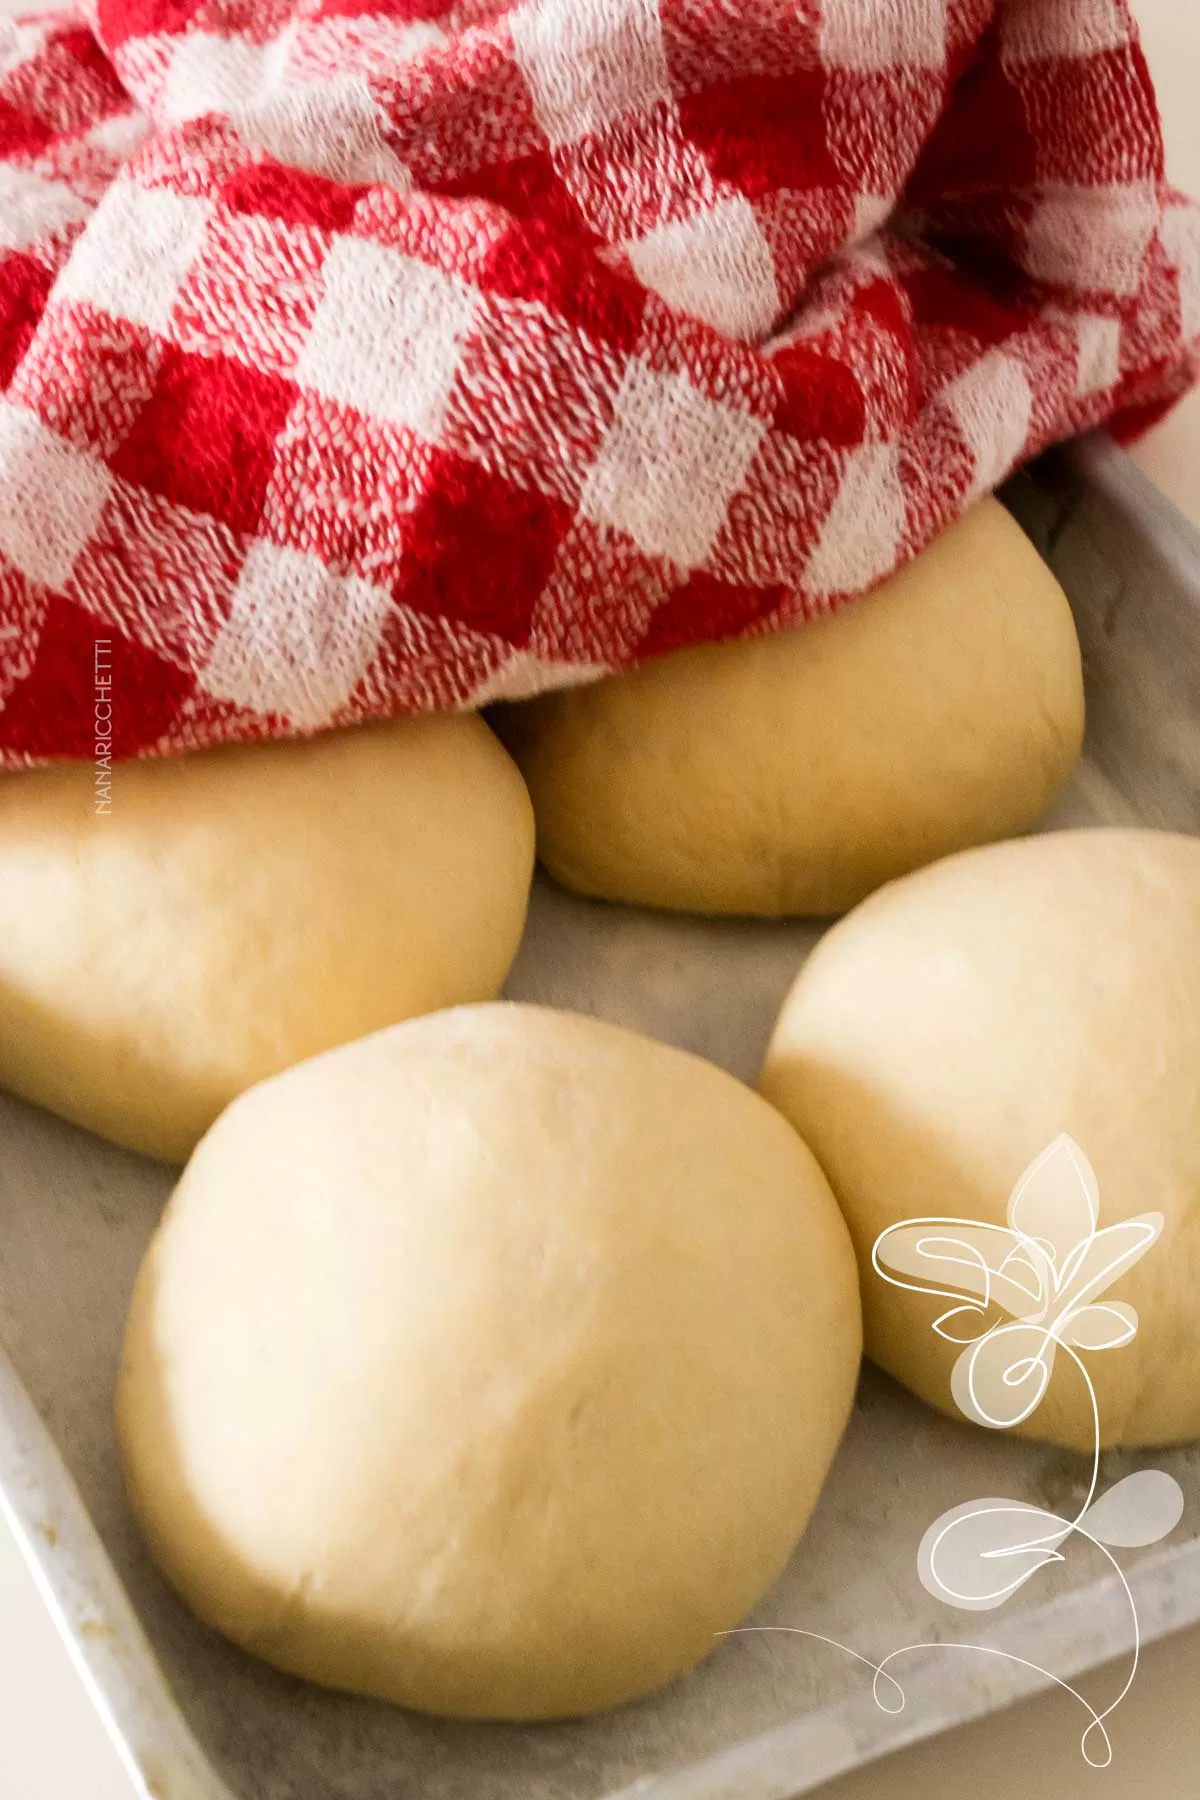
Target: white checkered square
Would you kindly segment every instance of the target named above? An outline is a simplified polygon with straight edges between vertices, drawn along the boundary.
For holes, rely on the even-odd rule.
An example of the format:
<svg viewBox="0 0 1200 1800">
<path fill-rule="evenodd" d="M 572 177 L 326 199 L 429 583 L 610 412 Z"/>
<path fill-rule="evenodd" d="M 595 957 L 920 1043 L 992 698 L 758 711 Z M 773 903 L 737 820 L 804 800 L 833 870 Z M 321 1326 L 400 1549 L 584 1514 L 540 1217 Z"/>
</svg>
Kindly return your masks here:
<svg viewBox="0 0 1200 1800">
<path fill-rule="evenodd" d="M 818 600 L 867 590 L 894 569 L 906 526 L 906 504 L 895 445 L 870 444 L 848 455 L 837 492 L 803 576 L 803 589 Z"/>
<path fill-rule="evenodd" d="M 29 579 L 59 590 L 68 582 L 75 561 L 99 523 L 112 486 L 112 476 L 99 461 L 67 444 L 28 410 L 0 401 L 0 551 Z"/>
<path fill-rule="evenodd" d="M 288 57 L 285 79 L 334 78 L 351 68 L 360 75 L 388 76 L 396 66 L 448 41 L 445 30 L 433 21 L 400 19 L 381 16 L 359 16 L 305 21 L 300 25 Z"/>
<path fill-rule="evenodd" d="M 57 284 L 54 298 L 82 302 L 165 335 L 176 297 L 200 247 L 210 212 L 208 202 L 160 187 L 144 189 L 132 181 L 118 180 L 111 186 L 70 255 Z"/>
<path fill-rule="evenodd" d="M 855 204 L 855 215 L 851 241 L 857 245 L 872 236 L 887 222 L 895 208 L 894 197 L 886 194 L 864 193 L 857 196 Z"/>
<path fill-rule="evenodd" d="M 1141 283 L 1146 254 L 1159 223 L 1157 192 L 1151 183 L 1122 187 L 1098 188 L 1055 185 L 1045 189 L 1027 231 L 1023 265 L 1036 279 L 1127 299 L 1137 294 Z"/>
<path fill-rule="evenodd" d="M 1119 0 L 1012 0 L 1000 10 L 1001 52 L 1004 62 L 1011 66 L 1082 54 L 1094 55 L 1126 47 L 1131 39 L 1131 22 Z"/>
<path fill-rule="evenodd" d="M 1033 412 L 1033 396 L 1024 366 L 1001 350 L 993 350 L 950 386 L 942 397 L 972 453 L 975 465 L 975 476 L 968 493 L 966 505 L 992 490 L 1020 458 L 1029 436 Z"/>
<path fill-rule="evenodd" d="M 636 276 L 677 310 L 696 317 L 742 341 L 757 341 L 769 332 L 781 308 L 773 257 L 749 201 L 740 196 L 722 199 L 690 218 L 664 225 L 625 248 Z"/>
<path fill-rule="evenodd" d="M 1200 336 L 1200 215 L 1191 204 L 1168 204 L 1162 223 L 1163 246 L 1178 275 L 1183 334 L 1189 338 Z"/>
<path fill-rule="evenodd" d="M 1074 321 L 1078 344 L 1077 398 L 1085 399 L 1107 391 L 1116 385 L 1121 375 L 1122 326 L 1118 319 L 1096 315 L 1082 315 Z"/>
<path fill-rule="evenodd" d="M 900 65 L 940 69 L 946 57 L 947 0 L 850 0 L 821 0 L 820 51 L 825 66 L 861 72 L 890 70 Z"/>
<path fill-rule="evenodd" d="M 644 113 L 672 97 L 657 0 L 528 0 L 510 18 L 516 59 L 529 87 L 537 119 L 552 147 L 562 147 L 598 132 L 628 114 Z"/>
<path fill-rule="evenodd" d="M 662 557 L 687 570 L 702 564 L 723 524 L 730 500 L 740 489 L 766 429 L 761 421 L 708 400 L 683 374 L 667 377 L 656 374 L 637 358 L 629 363 L 615 402 L 615 416 L 584 485 L 579 505 L 582 517 L 625 533 L 647 554 Z"/>
<path fill-rule="evenodd" d="M 230 113 L 249 107 L 264 87 L 269 46 L 253 44 L 244 37 L 192 32 L 178 42 L 167 75 L 161 105 L 164 118 L 175 124 L 213 112 Z"/>
<path fill-rule="evenodd" d="M 251 547 L 236 588 L 231 610 L 198 677 L 207 694 L 245 706 L 261 714 L 276 714 L 303 728 L 314 729 L 328 723 L 348 699 L 375 658 L 391 594 L 357 578 L 337 575 L 316 557 L 260 540 Z"/>
<path fill-rule="evenodd" d="M 57 236 L 86 217 L 92 208 L 63 183 L 49 180 L 9 163 L 0 163 L 0 250 L 22 250 L 44 238 Z"/>
<path fill-rule="evenodd" d="M 387 422 L 406 426 L 431 441 L 436 441 L 461 360 L 462 346 L 477 311 L 478 297 L 463 281 L 366 240 L 339 236 L 323 266 L 324 295 L 296 370 L 297 380 L 327 397 Z"/>
<path fill-rule="evenodd" d="M 240 136 L 288 166 L 313 171 L 346 184 L 386 184 L 407 195 L 412 189 L 410 172 L 383 140 L 369 84 L 362 75 L 344 75 L 278 88 L 235 118 Z"/>
</svg>

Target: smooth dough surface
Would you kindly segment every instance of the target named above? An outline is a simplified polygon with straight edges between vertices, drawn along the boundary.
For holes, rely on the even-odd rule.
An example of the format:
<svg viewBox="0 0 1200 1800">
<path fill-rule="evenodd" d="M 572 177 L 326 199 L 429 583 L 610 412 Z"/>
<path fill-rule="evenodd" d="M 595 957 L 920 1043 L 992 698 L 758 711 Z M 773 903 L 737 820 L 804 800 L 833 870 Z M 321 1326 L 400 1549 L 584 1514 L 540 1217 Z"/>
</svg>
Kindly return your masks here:
<svg viewBox="0 0 1200 1800">
<path fill-rule="evenodd" d="M 805 965 L 779 1019 L 765 1065 L 761 1089 L 804 1134 L 830 1179 L 851 1227 L 860 1261 L 868 1354 L 933 1406 L 952 1412 L 950 1377 L 958 1350 L 934 1334 L 932 1324 L 951 1302 L 896 1290 L 870 1270 L 872 1244 L 887 1226 L 913 1217 L 965 1217 L 1003 1226 L 1010 1193 L 1035 1158 L 1065 1132 L 1081 1147 L 1098 1177 L 1100 1228 L 1156 1210 L 1166 1218 L 1163 1236 L 1104 1296 L 1136 1307 L 1139 1333 L 1127 1347 L 1087 1355 L 1105 1444 L 1154 1445 L 1200 1437 L 1200 839 L 1139 829 L 1057 833 L 962 854 L 889 887 L 832 930 Z M 1025 1427 L 1028 1435 L 1089 1451 L 1094 1437 L 1086 1385 L 1066 1354 L 1058 1354 L 1047 1398 Z"/>
<path fill-rule="evenodd" d="M 825 1178 L 790 1126 L 757 1095 L 711 1064 L 612 1026 L 535 1007 L 467 1007 L 408 1023 L 302 1065 L 242 1096 L 207 1135 L 184 1174 L 135 1285 L 119 1386 L 118 1425 L 130 1498 L 162 1569 L 203 1618 L 282 1669 L 449 1716 L 532 1719 L 585 1714 L 650 1691 L 700 1661 L 781 1572 L 808 1519 L 852 1405 L 862 1339 L 853 1250 Z"/>
<path fill-rule="evenodd" d="M 1000 503 L 988 499 L 873 595 L 791 633 L 682 651 L 628 674 L 496 711 L 496 725 L 521 766 L 533 797 L 541 860 L 567 888 L 612 900 L 708 914 L 826 916 L 844 912 L 884 882 L 959 848 L 1021 833 L 1038 820 L 1078 758 L 1084 730 L 1080 651 L 1067 599 L 1049 569 Z"/>
<path fill-rule="evenodd" d="M 263 744 L 118 765 L 112 773 L 110 814 L 96 814 L 92 765 L 66 765 L 0 777 L 0 1084 L 120 1143 L 166 1160 L 183 1160 L 222 1108 L 245 1087 L 305 1057 L 412 1015 L 498 994 L 523 930 L 534 856 L 530 802 L 516 769 L 492 733 L 475 717 L 413 720 L 342 731 L 304 742 Z"/>
</svg>

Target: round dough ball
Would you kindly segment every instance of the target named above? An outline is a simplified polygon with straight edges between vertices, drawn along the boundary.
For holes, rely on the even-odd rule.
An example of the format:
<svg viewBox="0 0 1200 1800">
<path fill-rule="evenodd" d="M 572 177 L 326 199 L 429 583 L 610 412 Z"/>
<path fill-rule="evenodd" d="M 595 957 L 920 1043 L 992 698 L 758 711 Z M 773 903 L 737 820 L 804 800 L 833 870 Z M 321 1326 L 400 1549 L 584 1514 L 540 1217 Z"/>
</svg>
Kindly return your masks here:
<svg viewBox="0 0 1200 1800">
<path fill-rule="evenodd" d="M 119 1390 L 119 1432 L 131 1501 L 164 1572 L 203 1618 L 279 1667 L 323 1683 L 462 1718 L 541 1719 L 581 1714 L 641 1695 L 692 1667 L 778 1576 L 807 1522 L 852 1405 L 861 1341 L 856 1271 L 846 1228 L 813 1157 L 777 1113 L 729 1075 L 694 1057 L 589 1018 L 503 1004 L 455 1010 L 401 1026 L 293 1069 L 238 1100 L 196 1150 L 135 1285 Z"/>
<path fill-rule="evenodd" d="M 532 809 L 519 775 L 493 734 L 476 718 L 446 716 L 340 731 L 307 741 L 263 744 L 119 764 L 111 777 L 111 812 L 97 814 L 92 766 L 71 764 L 0 777 L 0 1084 L 122 1144 L 168 1161 L 181 1160 L 236 1093 L 288 1065 L 388 1024 L 449 1004 L 496 997 L 524 928 L 533 859 Z"/>
<path fill-rule="evenodd" d="M 549 871 L 569 889 L 606 899 L 707 914 L 824 916 L 843 912 L 884 882 L 956 849 L 1024 831 L 1043 813 L 1078 758 L 1084 732 L 1081 658 L 1069 605 L 1055 578 L 1003 507 L 989 499 L 873 595 L 791 633 L 686 650 L 624 675 L 496 711 L 495 722 L 530 784 L 537 820 L 539 854 Z"/>
<path fill-rule="evenodd" d="M 767 1056 L 761 1089 L 806 1137 L 833 1184 L 853 1234 L 861 1268 L 868 1354 L 930 1404 L 959 1416 L 950 1392 L 957 1349 L 931 1329 L 954 1300 L 898 1290 L 871 1269 L 872 1245 L 887 1227 L 909 1219 L 952 1217 L 1005 1226 L 1010 1195 L 1028 1167 L 1064 1133 L 1074 1140 L 1096 1172 L 1100 1228 L 1156 1211 L 1166 1218 L 1162 1238 L 1094 1298 L 1132 1303 L 1141 1325 L 1126 1348 L 1080 1353 L 1097 1393 L 1103 1443 L 1153 1446 L 1200 1437 L 1200 839 L 1136 830 L 1071 831 L 965 853 L 885 889 L 827 935 L 802 971 L 781 1015 Z M 1094 1425 L 1085 1381 L 1066 1351 L 1058 1350 L 1047 1397 L 1022 1428 L 1026 1435 L 1090 1452 Z M 1074 1187 L 1058 1251 L 1087 1235 Z M 1037 1235 L 1049 1227 L 1043 1204 L 1032 1214 Z M 987 1324 L 1010 1316 L 994 1308 Z"/>
</svg>

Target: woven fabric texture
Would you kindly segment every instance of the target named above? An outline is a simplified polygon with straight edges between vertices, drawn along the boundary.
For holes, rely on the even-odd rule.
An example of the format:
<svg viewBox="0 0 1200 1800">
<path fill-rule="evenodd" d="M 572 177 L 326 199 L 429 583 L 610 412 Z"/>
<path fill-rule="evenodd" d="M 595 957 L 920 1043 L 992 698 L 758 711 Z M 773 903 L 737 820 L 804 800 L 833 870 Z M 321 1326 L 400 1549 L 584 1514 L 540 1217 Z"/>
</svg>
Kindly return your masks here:
<svg viewBox="0 0 1200 1800">
<path fill-rule="evenodd" d="M 396 0 L 376 11 L 347 0 L 94 0 L 88 14 L 5 24 L 0 35 L 0 765 L 94 754 L 98 673 L 115 756 L 159 753 L 522 695 L 595 676 L 689 644 L 795 626 L 870 589 L 1040 448 L 1100 422 L 1131 435 L 1178 397 L 1196 373 L 1200 325 L 1200 213 L 1166 185 L 1155 96 L 1125 0 L 468 0 Z"/>
</svg>

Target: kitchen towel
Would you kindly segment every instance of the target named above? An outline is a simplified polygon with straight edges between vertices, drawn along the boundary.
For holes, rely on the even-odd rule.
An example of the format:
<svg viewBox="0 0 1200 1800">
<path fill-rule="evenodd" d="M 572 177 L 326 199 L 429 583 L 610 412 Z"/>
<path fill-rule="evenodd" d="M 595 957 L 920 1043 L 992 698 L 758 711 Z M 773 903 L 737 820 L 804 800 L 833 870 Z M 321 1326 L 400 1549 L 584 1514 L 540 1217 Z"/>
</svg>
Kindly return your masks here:
<svg viewBox="0 0 1200 1800">
<path fill-rule="evenodd" d="M 1126 437 L 1162 413 L 1200 368 L 1200 212 L 1166 185 L 1157 104 L 1126 0 L 464 0 L 393 0 L 370 11 L 353 0 L 93 0 L 87 12 L 4 24 L 0 44 L 0 765 L 93 754 L 100 699 L 112 755 L 161 753 L 516 696 L 602 674 L 688 644 L 794 626 L 871 588 L 1044 445 L 1105 421 Z"/>
</svg>

